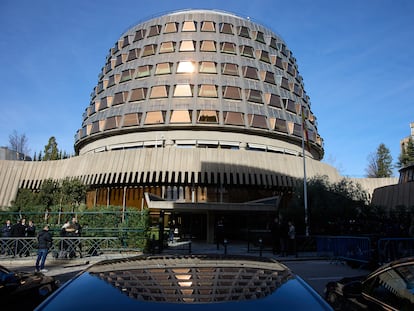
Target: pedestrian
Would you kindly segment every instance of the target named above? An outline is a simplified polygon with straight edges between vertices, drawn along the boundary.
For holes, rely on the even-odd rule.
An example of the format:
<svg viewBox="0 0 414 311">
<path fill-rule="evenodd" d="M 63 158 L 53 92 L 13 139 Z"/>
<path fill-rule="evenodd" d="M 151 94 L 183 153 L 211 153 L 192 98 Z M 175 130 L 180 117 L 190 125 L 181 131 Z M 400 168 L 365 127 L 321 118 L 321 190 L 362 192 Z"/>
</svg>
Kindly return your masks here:
<svg viewBox="0 0 414 311">
<path fill-rule="evenodd" d="M 36 268 L 36 272 L 41 272 L 43 273 L 48 271 L 49 270 L 45 269 L 45 264 L 46 258 L 50 249 L 52 245 L 52 236 L 50 232 L 49 231 L 49 226 L 45 225 L 43 229 L 39 232 L 37 237 L 38 243 L 38 251 L 35 268 Z"/>
<path fill-rule="evenodd" d="M 36 235 L 36 228 L 33 221 L 31 220 L 29 220 L 28 224 L 25 229 L 26 229 L 26 233 L 25 236 L 34 238 Z M 27 244 L 25 248 L 25 255 L 27 258 L 30 254 L 31 249 L 32 250 L 34 245 L 34 241 L 33 240 L 29 240 L 28 242 L 27 240 Z"/>
<path fill-rule="evenodd" d="M 289 221 L 288 224 L 288 246 L 289 244 L 288 250 L 290 254 L 296 255 L 296 234 L 295 227 L 292 221 Z"/>
<path fill-rule="evenodd" d="M 22 239 L 20 239 L 26 236 L 26 220 L 25 218 L 21 218 L 16 224 L 12 225 L 11 232 L 11 237 L 15 238 L 14 256 L 20 255 L 18 256 L 22 257 L 23 243 L 24 243 Z"/>
<path fill-rule="evenodd" d="M 10 238 L 11 236 L 11 230 L 12 226 L 11 225 L 11 221 L 8 219 L 7 219 L 5 224 L 3 225 L 1 233 L 3 238 Z M 8 240 L 3 239 L 2 242 L 1 254 L 6 254 L 10 255 L 10 247 L 8 241 Z"/>
<path fill-rule="evenodd" d="M 73 217 L 72 219 L 71 226 L 74 230 L 74 236 L 77 237 L 81 237 L 81 232 L 82 228 L 78 221 L 76 217 Z M 82 246 L 80 240 L 76 240 L 75 245 L 75 252 L 76 250 L 76 246 L 79 250 L 79 254 L 81 259 L 82 257 Z"/>
<path fill-rule="evenodd" d="M 220 218 L 217 223 L 216 228 L 216 244 L 217 250 L 219 250 L 219 246 L 220 244 L 224 244 L 224 234 L 225 236 L 224 222 L 222 218 Z"/>
</svg>

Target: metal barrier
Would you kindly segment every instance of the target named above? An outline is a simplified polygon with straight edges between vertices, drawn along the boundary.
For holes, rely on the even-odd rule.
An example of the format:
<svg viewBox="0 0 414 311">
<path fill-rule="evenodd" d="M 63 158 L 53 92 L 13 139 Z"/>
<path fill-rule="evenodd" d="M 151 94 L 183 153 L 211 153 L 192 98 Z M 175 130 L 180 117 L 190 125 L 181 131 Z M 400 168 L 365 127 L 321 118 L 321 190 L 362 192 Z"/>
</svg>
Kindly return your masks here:
<svg viewBox="0 0 414 311">
<path fill-rule="evenodd" d="M 333 260 L 338 260 L 351 261 L 363 263 L 368 263 L 371 261 L 372 257 L 371 239 L 367 237 L 343 236 L 317 236 L 316 239 L 317 248 L 317 252 L 319 256 L 325 256 L 329 257 Z"/>
<path fill-rule="evenodd" d="M 69 259 L 78 257 L 95 256 L 104 253 L 116 251 L 122 251 L 126 250 L 121 238 L 115 237 L 53 237 L 53 244 L 50 250 L 54 258 L 67 258 Z M 33 237 L 25 237 L 23 238 L 0 238 L 1 255 L 3 256 L 22 257 L 37 255 L 37 239 Z M 143 250 L 141 249 L 133 249 L 136 250 Z M 129 247 L 128 250 L 132 250 Z"/>
<path fill-rule="evenodd" d="M 378 253 L 378 262 L 381 264 L 389 262 L 405 257 L 414 256 L 414 238 L 382 238 L 377 241 Z"/>
</svg>

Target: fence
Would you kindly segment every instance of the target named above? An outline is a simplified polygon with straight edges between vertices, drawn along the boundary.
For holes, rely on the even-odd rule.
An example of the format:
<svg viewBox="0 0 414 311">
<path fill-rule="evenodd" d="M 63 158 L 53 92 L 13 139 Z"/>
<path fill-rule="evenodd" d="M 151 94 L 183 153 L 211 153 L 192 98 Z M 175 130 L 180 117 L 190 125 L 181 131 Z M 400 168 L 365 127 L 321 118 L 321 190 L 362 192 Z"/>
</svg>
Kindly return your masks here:
<svg viewBox="0 0 414 311">
<path fill-rule="evenodd" d="M 377 241 L 378 257 L 378 261 L 380 264 L 385 263 L 401 258 L 405 257 L 414 256 L 414 238 L 382 238 Z"/>
<path fill-rule="evenodd" d="M 316 236 L 316 243 L 318 256 L 325 256 L 330 258 L 333 260 L 340 260 L 357 262 L 362 263 L 369 263 L 372 259 L 372 248 L 371 239 L 368 237 L 344 236 Z"/>
<path fill-rule="evenodd" d="M 143 248 L 132 248 L 126 247 L 121 238 L 117 237 L 53 237 L 53 244 L 50 250 L 54 258 L 67 258 L 69 259 L 79 257 L 94 256 L 104 253 L 126 251 L 143 251 Z M 32 237 L 26 237 L 24 238 L 0 238 L 1 254 L 4 256 L 22 257 L 35 255 L 37 252 L 37 239 Z M 139 244 L 146 244 L 144 243 L 136 243 Z"/>
</svg>

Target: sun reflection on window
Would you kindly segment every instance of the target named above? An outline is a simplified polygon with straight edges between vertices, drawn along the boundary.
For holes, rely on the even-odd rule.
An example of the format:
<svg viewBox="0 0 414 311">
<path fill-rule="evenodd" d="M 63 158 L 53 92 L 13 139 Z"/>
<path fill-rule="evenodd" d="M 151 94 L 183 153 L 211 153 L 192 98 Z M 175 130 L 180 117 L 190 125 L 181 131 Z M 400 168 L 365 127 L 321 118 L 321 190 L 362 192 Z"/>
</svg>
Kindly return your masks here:
<svg viewBox="0 0 414 311">
<path fill-rule="evenodd" d="M 195 71 L 195 67 L 193 63 L 194 62 L 188 61 L 182 61 L 178 63 L 177 73 L 193 73 Z"/>
</svg>

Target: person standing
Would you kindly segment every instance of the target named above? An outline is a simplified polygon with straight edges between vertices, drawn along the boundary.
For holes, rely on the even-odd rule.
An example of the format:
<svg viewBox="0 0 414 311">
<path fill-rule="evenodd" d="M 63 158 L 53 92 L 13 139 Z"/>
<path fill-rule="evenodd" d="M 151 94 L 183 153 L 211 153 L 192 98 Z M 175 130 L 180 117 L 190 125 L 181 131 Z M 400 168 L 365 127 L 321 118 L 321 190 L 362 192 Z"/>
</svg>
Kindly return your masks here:
<svg viewBox="0 0 414 311">
<path fill-rule="evenodd" d="M 76 217 L 73 217 L 72 219 L 71 226 L 74 230 L 74 236 L 77 237 L 81 237 L 81 232 L 82 228 L 78 221 Z M 81 259 L 83 257 L 82 252 L 82 246 L 80 240 L 76 240 L 75 243 L 75 252 L 76 250 L 76 246 L 79 250 L 79 254 Z"/>
<path fill-rule="evenodd" d="M 288 224 L 288 236 L 289 240 L 288 245 L 289 245 L 288 249 L 289 253 L 291 253 L 296 256 L 296 234 L 295 227 L 292 221 L 289 221 Z"/>
<path fill-rule="evenodd" d="M 43 229 L 39 232 L 37 237 L 38 243 L 38 251 L 35 268 L 36 266 L 36 272 L 45 272 L 49 271 L 45 268 L 45 263 L 49 250 L 49 249 L 52 245 L 52 236 L 50 232 L 49 231 L 49 226 L 45 225 Z"/>
<path fill-rule="evenodd" d="M 10 238 L 11 236 L 11 231 L 12 225 L 11 227 L 11 222 L 8 218 L 6 221 L 6 222 L 2 228 L 2 237 L 5 238 Z M 10 254 L 10 245 L 8 245 L 8 241 L 6 240 L 2 240 L 2 247 L 1 252 L 2 254 L 6 254 L 6 253 Z"/>
<path fill-rule="evenodd" d="M 26 219 L 22 217 L 17 223 L 12 226 L 11 231 L 11 236 L 15 238 L 15 245 L 14 254 L 15 256 L 20 255 L 18 256 L 22 257 L 22 250 L 24 246 L 24 242 L 21 238 L 25 237 L 26 235 Z"/>
</svg>

